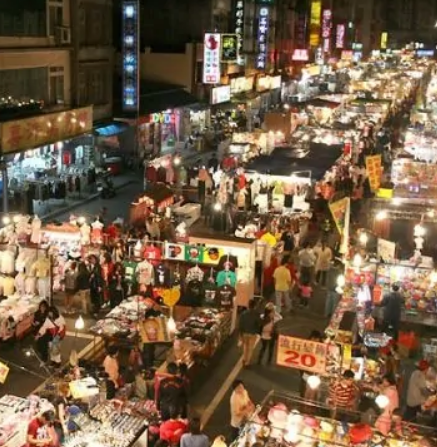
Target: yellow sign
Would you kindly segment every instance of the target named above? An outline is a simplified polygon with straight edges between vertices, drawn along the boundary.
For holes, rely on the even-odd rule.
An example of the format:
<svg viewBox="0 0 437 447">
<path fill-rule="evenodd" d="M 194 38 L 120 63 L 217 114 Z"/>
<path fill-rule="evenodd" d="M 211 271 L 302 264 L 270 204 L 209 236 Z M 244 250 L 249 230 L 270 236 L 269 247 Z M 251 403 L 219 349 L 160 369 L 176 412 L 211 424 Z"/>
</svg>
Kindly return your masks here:
<svg viewBox="0 0 437 447">
<path fill-rule="evenodd" d="M 157 317 L 153 318 L 148 318 L 142 321 L 139 325 L 139 332 L 143 343 L 159 343 L 166 342 L 170 341 L 170 337 L 168 333 L 167 324 L 167 319 L 163 317 Z"/>
<path fill-rule="evenodd" d="M 382 162 L 381 155 L 375 155 L 373 156 L 367 156 L 365 160 L 366 164 L 366 171 L 369 181 L 370 186 L 372 191 L 378 191 L 381 183 L 382 167 Z"/>
<path fill-rule="evenodd" d="M 388 33 L 386 32 L 382 32 L 381 34 L 380 49 L 383 50 L 387 49 L 388 37 Z"/>
<path fill-rule="evenodd" d="M 310 21 L 310 46 L 313 48 L 319 47 L 320 43 L 321 21 L 322 7 L 322 2 L 319 0 L 313 0 L 311 4 Z"/>
<path fill-rule="evenodd" d="M 174 287 L 170 289 L 166 289 L 163 293 L 163 296 L 162 296 L 164 304 L 169 307 L 173 307 L 176 305 L 180 298 L 181 294 L 180 288 L 179 288 Z"/>
<path fill-rule="evenodd" d="M 0 363 L 0 384 L 4 384 L 5 383 L 9 373 L 9 367 L 5 364 L 1 362 Z"/>
<path fill-rule="evenodd" d="M 1 142 L 1 149 L 3 154 L 12 153 L 30 149 L 38 148 L 45 145 L 69 139 L 83 134 L 92 131 L 93 125 L 93 110 L 92 106 L 85 107 L 57 113 L 44 114 L 30 118 L 7 122 L 2 123 L 0 128 Z"/>
<path fill-rule="evenodd" d="M 325 375 L 326 373 L 327 346 L 326 344 L 304 339 L 281 335 L 278 338 L 276 365 L 303 370 L 316 374 Z"/>
<path fill-rule="evenodd" d="M 338 231 L 341 236 L 343 235 L 345 228 L 346 220 L 346 216 L 350 200 L 348 197 L 341 199 L 336 201 L 329 204 L 329 208 Z"/>
</svg>

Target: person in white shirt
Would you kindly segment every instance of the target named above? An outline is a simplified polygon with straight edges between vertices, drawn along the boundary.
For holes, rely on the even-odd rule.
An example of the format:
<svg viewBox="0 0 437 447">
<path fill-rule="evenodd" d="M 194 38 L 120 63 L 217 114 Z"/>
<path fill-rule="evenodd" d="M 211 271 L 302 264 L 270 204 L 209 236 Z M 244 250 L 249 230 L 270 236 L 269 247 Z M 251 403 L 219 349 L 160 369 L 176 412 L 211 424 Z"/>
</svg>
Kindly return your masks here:
<svg viewBox="0 0 437 447">
<path fill-rule="evenodd" d="M 36 335 L 36 347 L 41 359 L 46 363 L 49 359 L 56 366 L 61 366 L 61 340 L 65 337 L 66 327 L 66 323 L 64 317 L 61 315 L 56 307 L 52 306 L 49 309 L 47 317 L 42 325 Z"/>
<path fill-rule="evenodd" d="M 234 441 L 237 437 L 241 428 L 246 420 L 251 416 L 255 409 L 254 405 L 250 398 L 248 393 L 242 381 L 237 379 L 232 384 L 233 391 L 230 398 L 231 428 L 231 437 L 230 442 Z"/>
<path fill-rule="evenodd" d="M 313 249 L 309 245 L 309 243 L 305 243 L 302 250 L 298 253 L 298 258 L 300 270 L 300 283 L 311 283 L 313 272 L 317 257 L 314 253 Z"/>
</svg>

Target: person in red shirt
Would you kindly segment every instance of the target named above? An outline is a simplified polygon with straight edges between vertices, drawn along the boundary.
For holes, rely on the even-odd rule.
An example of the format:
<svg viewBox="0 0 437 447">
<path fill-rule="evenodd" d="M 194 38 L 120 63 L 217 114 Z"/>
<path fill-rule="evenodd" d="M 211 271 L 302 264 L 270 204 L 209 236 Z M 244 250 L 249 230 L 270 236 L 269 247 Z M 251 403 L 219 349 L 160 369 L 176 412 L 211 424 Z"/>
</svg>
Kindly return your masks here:
<svg viewBox="0 0 437 447">
<path fill-rule="evenodd" d="M 27 447 L 53 447 L 56 443 L 53 433 L 55 432 L 51 428 L 51 424 L 55 421 L 55 416 L 53 411 L 46 411 L 32 420 L 31 421 L 28 426 L 27 435 Z"/>
<path fill-rule="evenodd" d="M 183 434 L 187 432 L 188 426 L 187 422 L 179 418 L 178 410 L 174 407 L 170 407 L 170 419 L 162 423 L 160 427 L 160 439 L 168 442 L 172 445 L 179 445 L 180 439 Z"/>
</svg>

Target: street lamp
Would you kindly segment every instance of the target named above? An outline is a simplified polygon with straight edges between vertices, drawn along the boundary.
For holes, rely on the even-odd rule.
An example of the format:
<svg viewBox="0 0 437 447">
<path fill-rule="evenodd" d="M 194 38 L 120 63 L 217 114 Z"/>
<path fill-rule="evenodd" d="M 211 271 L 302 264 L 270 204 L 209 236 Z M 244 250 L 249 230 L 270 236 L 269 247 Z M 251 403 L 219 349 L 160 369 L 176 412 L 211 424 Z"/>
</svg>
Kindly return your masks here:
<svg viewBox="0 0 437 447">
<path fill-rule="evenodd" d="M 384 409 L 389 405 L 389 398 L 386 396 L 382 394 L 380 394 L 375 398 L 375 402 L 378 407 L 383 410 Z"/>
</svg>

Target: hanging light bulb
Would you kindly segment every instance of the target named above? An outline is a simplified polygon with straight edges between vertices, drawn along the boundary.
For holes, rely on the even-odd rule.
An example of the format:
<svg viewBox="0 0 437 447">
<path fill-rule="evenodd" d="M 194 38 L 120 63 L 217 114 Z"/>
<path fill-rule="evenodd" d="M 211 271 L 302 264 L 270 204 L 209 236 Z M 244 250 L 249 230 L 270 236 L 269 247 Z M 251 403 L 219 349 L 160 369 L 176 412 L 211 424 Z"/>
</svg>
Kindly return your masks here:
<svg viewBox="0 0 437 447">
<path fill-rule="evenodd" d="M 343 288 L 346 282 L 345 276 L 342 274 L 338 276 L 336 282 L 338 287 Z"/>
<path fill-rule="evenodd" d="M 430 280 L 432 284 L 437 284 L 437 271 L 433 271 L 430 276 Z"/>
<path fill-rule="evenodd" d="M 9 225 L 11 221 L 11 220 L 9 216 L 4 216 L 2 220 L 4 225 Z"/>
<path fill-rule="evenodd" d="M 420 223 L 416 225 L 415 224 L 414 231 L 414 235 L 417 237 L 424 237 L 426 233 L 426 231 L 425 227 L 421 224 Z"/>
<path fill-rule="evenodd" d="M 375 219 L 380 221 L 385 219 L 386 217 L 387 219 L 387 212 L 384 210 L 382 210 L 378 212 L 375 217 L 377 218 Z"/>
<path fill-rule="evenodd" d="M 389 399 L 387 396 L 380 394 L 375 398 L 375 402 L 380 409 L 383 409 L 387 407 L 389 403 Z"/>
<path fill-rule="evenodd" d="M 361 232 L 359 236 L 359 241 L 363 246 L 367 246 L 366 245 L 368 241 L 368 234 L 365 232 Z"/>
<path fill-rule="evenodd" d="M 170 317 L 167 322 L 167 327 L 168 331 L 170 334 L 174 334 L 176 331 L 176 323 L 173 317 Z"/>
<path fill-rule="evenodd" d="M 214 210 L 216 211 L 220 211 L 222 209 L 222 205 L 218 202 L 217 201 L 214 205 Z"/>
<path fill-rule="evenodd" d="M 81 315 L 76 319 L 75 324 L 75 329 L 78 330 L 83 330 L 85 326 L 85 323 L 83 318 Z"/>
<path fill-rule="evenodd" d="M 357 253 L 354 257 L 353 260 L 353 264 L 356 268 L 360 268 L 360 267 L 362 264 L 362 259 L 361 255 Z"/>
<path fill-rule="evenodd" d="M 315 375 L 312 375 L 307 378 L 307 383 L 310 388 L 310 389 L 314 390 L 318 388 L 320 386 L 321 382 L 321 380 L 319 376 Z"/>
</svg>

